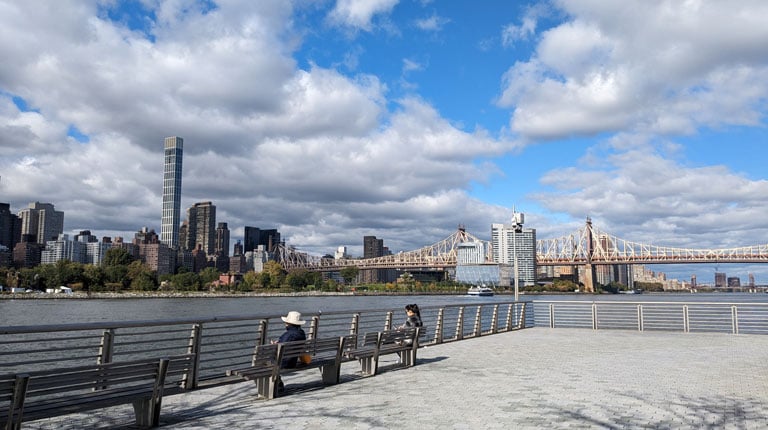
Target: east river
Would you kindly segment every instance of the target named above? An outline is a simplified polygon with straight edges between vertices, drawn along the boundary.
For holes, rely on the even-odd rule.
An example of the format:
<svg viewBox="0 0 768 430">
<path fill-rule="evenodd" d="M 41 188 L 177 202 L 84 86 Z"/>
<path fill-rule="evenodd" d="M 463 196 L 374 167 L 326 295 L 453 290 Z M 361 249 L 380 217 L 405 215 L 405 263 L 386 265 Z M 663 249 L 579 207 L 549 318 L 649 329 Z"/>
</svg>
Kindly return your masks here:
<svg viewBox="0 0 768 430">
<path fill-rule="evenodd" d="M 270 315 L 286 314 L 289 310 L 297 310 L 305 314 L 335 311 L 354 311 L 376 309 L 402 309 L 406 304 L 416 303 L 423 307 L 456 304 L 469 304 L 503 302 L 513 301 L 513 295 L 498 295 L 491 297 L 471 297 L 463 295 L 389 295 L 383 296 L 253 296 L 174 298 L 61 299 L 26 299 L 22 300 L 6 299 L 0 300 L 0 326 L 39 325 L 110 321 L 127 321 L 190 318 L 203 318 L 227 316 Z M 659 294 L 625 295 L 595 295 L 579 294 L 557 295 L 520 295 L 520 300 L 525 301 L 535 300 L 626 301 L 640 302 L 644 301 L 707 302 L 730 303 L 759 302 L 768 303 L 768 293 L 717 293 L 679 294 L 665 293 Z"/>
</svg>

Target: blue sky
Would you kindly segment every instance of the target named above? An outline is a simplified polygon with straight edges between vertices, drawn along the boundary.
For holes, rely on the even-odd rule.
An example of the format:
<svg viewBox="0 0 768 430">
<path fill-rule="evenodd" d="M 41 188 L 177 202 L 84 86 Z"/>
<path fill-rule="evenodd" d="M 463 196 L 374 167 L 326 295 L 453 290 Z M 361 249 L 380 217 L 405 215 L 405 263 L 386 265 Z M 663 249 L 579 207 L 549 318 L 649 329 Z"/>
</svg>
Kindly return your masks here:
<svg viewBox="0 0 768 430">
<path fill-rule="evenodd" d="M 211 200 L 237 240 L 245 225 L 279 229 L 288 243 L 311 253 L 326 254 L 343 245 L 360 255 L 363 235 L 377 235 L 394 251 L 415 249 L 442 240 L 463 223 L 476 236 L 488 239 L 491 223 L 509 221 L 513 206 L 526 213 L 527 227 L 536 228 L 539 238 L 553 238 L 576 231 L 588 215 L 599 228 L 629 241 L 693 248 L 730 248 L 768 243 L 768 184 L 764 173 L 768 95 L 768 5 L 763 1 L 481 1 L 391 0 L 65 1 L 50 3 L 0 1 L 0 177 L 0 200 L 19 210 L 32 201 L 50 202 L 65 213 L 65 230 L 131 238 L 143 225 L 159 231 L 162 184 L 162 138 L 177 134 L 185 139 L 182 207 Z M 657 266 L 671 277 L 709 282 L 713 266 Z M 749 271 L 768 284 L 768 266 L 719 267 L 745 281 Z"/>
</svg>

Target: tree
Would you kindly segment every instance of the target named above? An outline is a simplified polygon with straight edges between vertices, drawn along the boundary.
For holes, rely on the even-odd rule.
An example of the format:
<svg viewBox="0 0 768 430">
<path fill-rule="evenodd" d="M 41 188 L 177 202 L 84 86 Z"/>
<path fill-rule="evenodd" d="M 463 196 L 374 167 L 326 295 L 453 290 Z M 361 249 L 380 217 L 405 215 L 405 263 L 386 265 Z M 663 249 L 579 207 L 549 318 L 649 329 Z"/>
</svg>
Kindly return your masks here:
<svg viewBox="0 0 768 430">
<path fill-rule="evenodd" d="M 106 275 L 105 270 L 101 267 L 93 265 L 85 265 L 83 272 L 83 289 L 90 292 L 93 288 L 94 291 L 98 290 L 103 286 L 106 279 Z"/>
<path fill-rule="evenodd" d="M 213 282 L 219 279 L 220 273 L 216 268 L 212 267 L 206 267 L 199 272 L 200 281 L 203 286 L 207 286 Z"/>
<path fill-rule="evenodd" d="M 340 275 L 345 282 L 345 284 L 349 284 L 356 280 L 359 273 L 359 268 L 356 266 L 346 266 L 340 270 Z"/>
<path fill-rule="evenodd" d="M 275 261 L 269 261 L 264 264 L 263 272 L 265 272 L 269 275 L 270 283 L 270 287 L 274 288 L 278 288 L 282 285 L 285 278 L 285 271 L 280 263 Z"/>
<path fill-rule="evenodd" d="M 107 251 L 101 265 L 106 266 L 129 265 L 134 259 L 128 252 L 126 249 L 113 247 L 108 250 Z"/>
<path fill-rule="evenodd" d="M 255 283 L 255 285 L 259 287 L 260 288 L 268 288 L 271 283 L 271 279 L 269 273 L 263 271 L 256 274 Z"/>
<path fill-rule="evenodd" d="M 200 291 L 200 280 L 199 276 L 195 273 L 191 272 L 176 274 L 172 279 L 172 284 L 175 289 L 181 291 Z"/>
<path fill-rule="evenodd" d="M 127 281 L 131 288 L 135 290 L 152 290 L 156 289 L 156 277 L 154 272 L 145 264 L 138 260 L 135 260 L 128 265 L 126 274 L 128 281 Z"/>
<path fill-rule="evenodd" d="M 305 269 L 295 269 L 288 273 L 285 279 L 289 286 L 295 291 L 299 291 L 306 288 L 308 284 L 308 277 L 309 271 Z"/>
</svg>

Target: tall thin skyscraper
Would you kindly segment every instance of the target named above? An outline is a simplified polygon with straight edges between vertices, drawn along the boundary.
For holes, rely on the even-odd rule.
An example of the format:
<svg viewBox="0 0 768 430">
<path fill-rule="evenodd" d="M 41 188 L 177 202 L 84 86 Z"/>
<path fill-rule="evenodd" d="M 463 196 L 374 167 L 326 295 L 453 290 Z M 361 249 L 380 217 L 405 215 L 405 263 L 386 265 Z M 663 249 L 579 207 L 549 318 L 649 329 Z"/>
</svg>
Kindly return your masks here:
<svg viewBox="0 0 768 430">
<path fill-rule="evenodd" d="M 182 173 L 183 139 L 179 137 L 166 137 L 164 141 L 165 155 L 164 164 L 163 187 L 162 219 L 161 230 L 161 242 L 174 249 L 178 247 L 180 221 L 181 199 Z"/>
</svg>

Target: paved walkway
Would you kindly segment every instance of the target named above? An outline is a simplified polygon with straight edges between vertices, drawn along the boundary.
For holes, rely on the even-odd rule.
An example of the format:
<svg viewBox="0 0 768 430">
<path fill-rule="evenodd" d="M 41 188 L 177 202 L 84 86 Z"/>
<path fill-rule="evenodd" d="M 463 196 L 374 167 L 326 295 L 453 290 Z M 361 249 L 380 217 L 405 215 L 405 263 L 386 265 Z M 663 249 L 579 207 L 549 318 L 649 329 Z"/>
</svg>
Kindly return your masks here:
<svg viewBox="0 0 768 430">
<path fill-rule="evenodd" d="M 358 364 L 346 363 L 342 369 L 344 383 L 322 388 L 311 382 L 320 378 L 314 370 L 287 379 L 289 395 L 269 401 L 255 399 L 254 384 L 247 382 L 206 389 L 164 399 L 160 429 L 420 429 L 486 429 L 585 428 L 616 429 L 633 428 L 678 429 L 683 428 L 768 429 L 768 336 L 717 334 L 697 334 L 536 328 L 421 348 L 416 367 L 385 371 L 370 379 L 354 376 Z M 131 428 L 131 407 L 122 407 L 103 412 L 25 424 L 23 428 Z"/>
</svg>

